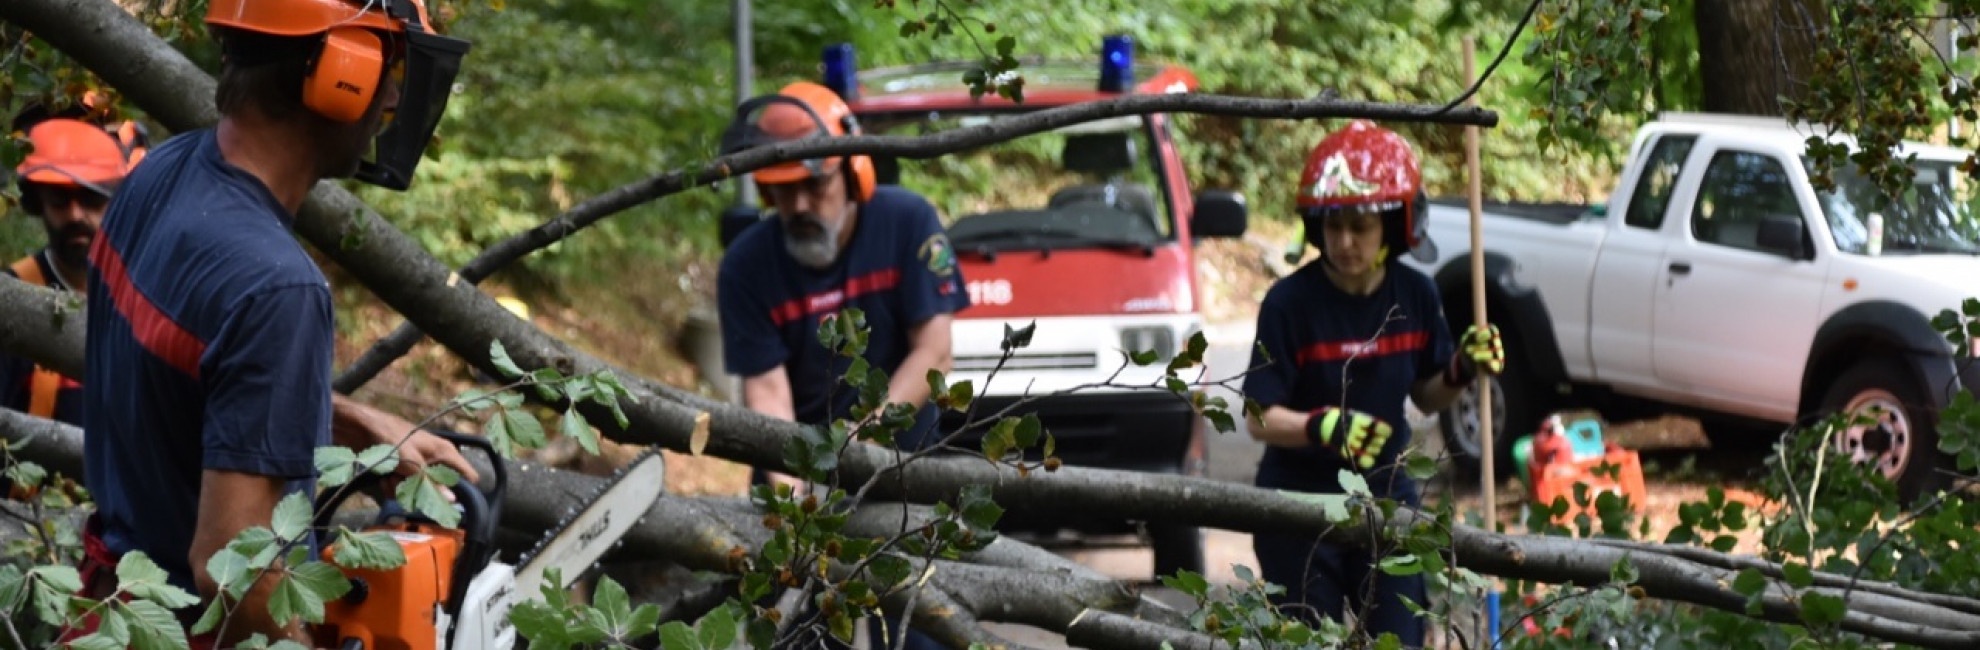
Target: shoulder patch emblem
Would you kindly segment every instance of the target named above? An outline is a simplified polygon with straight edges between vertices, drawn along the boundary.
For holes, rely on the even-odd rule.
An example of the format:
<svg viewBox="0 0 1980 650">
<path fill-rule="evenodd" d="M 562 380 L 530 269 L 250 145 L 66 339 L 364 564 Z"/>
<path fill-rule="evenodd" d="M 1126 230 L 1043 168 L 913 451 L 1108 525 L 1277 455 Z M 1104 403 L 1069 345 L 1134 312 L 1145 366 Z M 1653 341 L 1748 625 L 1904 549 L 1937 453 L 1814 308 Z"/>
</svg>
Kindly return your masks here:
<svg viewBox="0 0 1980 650">
<path fill-rule="evenodd" d="M 938 276 L 945 277 L 953 275 L 955 268 L 955 257 L 945 233 L 937 233 L 932 235 L 921 244 L 918 250 L 918 256 L 925 264 L 928 270 Z"/>
</svg>

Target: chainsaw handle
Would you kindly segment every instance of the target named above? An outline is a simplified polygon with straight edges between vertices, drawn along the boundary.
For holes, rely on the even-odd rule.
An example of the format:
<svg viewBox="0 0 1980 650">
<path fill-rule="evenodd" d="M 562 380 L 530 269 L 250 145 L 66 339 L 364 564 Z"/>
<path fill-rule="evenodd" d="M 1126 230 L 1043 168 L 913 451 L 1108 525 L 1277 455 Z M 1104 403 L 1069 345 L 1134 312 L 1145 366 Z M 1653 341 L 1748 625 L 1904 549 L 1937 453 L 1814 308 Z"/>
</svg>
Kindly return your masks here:
<svg viewBox="0 0 1980 650">
<path fill-rule="evenodd" d="M 490 441 L 484 437 L 439 430 L 429 430 L 436 435 L 452 443 L 458 448 L 474 448 L 483 452 L 488 460 L 493 478 L 493 489 L 482 492 L 493 512 L 500 512 L 505 494 L 507 481 L 505 464 Z"/>
</svg>

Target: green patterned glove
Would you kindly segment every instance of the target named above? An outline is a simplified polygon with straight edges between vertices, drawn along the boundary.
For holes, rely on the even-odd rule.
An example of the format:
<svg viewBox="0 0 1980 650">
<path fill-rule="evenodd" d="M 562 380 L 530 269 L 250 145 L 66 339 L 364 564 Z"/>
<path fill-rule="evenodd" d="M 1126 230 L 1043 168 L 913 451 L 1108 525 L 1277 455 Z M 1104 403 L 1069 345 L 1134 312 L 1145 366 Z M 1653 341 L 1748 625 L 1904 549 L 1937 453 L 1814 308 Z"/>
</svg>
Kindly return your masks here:
<svg viewBox="0 0 1980 650">
<path fill-rule="evenodd" d="M 1352 465 L 1364 471 L 1369 470 L 1393 433 L 1391 425 L 1374 416 L 1357 411 L 1335 407 L 1325 407 L 1312 412 L 1306 424 L 1307 437 L 1312 444 L 1336 451 Z"/>
<path fill-rule="evenodd" d="M 1495 325 L 1488 324 L 1486 330 L 1480 331 L 1475 325 L 1468 327 L 1458 341 L 1458 349 L 1445 373 L 1445 381 L 1452 386 L 1462 386 L 1472 381 L 1481 369 L 1486 373 L 1496 375 L 1504 371 L 1505 358 L 1500 335 Z"/>
</svg>

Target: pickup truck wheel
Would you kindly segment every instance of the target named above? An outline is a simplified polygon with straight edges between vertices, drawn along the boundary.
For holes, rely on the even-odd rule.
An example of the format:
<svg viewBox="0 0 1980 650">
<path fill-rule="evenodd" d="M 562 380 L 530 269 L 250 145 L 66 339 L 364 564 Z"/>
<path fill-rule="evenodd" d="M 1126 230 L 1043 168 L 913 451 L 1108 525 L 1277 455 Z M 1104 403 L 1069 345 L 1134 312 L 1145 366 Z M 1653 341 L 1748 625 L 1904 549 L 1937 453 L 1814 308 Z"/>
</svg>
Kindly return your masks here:
<svg viewBox="0 0 1980 650">
<path fill-rule="evenodd" d="M 1541 394 L 1518 365 L 1509 363 L 1504 373 L 1496 377 L 1489 376 L 1465 389 L 1454 403 L 1439 415 L 1439 426 L 1448 450 L 1458 469 L 1471 476 L 1477 476 L 1482 468 L 1479 385 L 1490 380 L 1493 416 L 1494 479 L 1503 480 L 1513 475 L 1513 460 L 1511 452 L 1514 440 L 1534 430 L 1547 405 L 1541 402 Z"/>
<path fill-rule="evenodd" d="M 1848 370 L 1832 384 L 1823 401 L 1823 413 L 1860 413 L 1874 418 L 1874 422 L 1849 427 L 1837 434 L 1836 443 L 1840 450 L 1859 463 L 1869 464 L 1897 486 L 1900 497 L 1908 503 L 1928 491 L 1937 483 L 1941 456 L 1937 449 L 1936 416 L 1923 395 L 1893 362 L 1878 360 L 1859 363 Z"/>
</svg>

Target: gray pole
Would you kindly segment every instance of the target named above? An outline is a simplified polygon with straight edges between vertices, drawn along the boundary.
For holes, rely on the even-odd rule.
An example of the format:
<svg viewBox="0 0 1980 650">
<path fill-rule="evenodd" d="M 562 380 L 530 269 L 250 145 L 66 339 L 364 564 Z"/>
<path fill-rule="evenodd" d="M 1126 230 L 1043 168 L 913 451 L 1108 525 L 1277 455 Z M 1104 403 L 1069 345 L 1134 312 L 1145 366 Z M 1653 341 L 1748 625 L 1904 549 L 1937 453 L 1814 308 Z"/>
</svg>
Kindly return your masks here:
<svg viewBox="0 0 1980 650">
<path fill-rule="evenodd" d="M 753 95 L 753 46 L 751 0 L 732 0 L 732 7 L 736 102 L 738 106 Z M 753 182 L 737 182 L 736 206 L 754 206 L 758 200 Z"/>
</svg>

